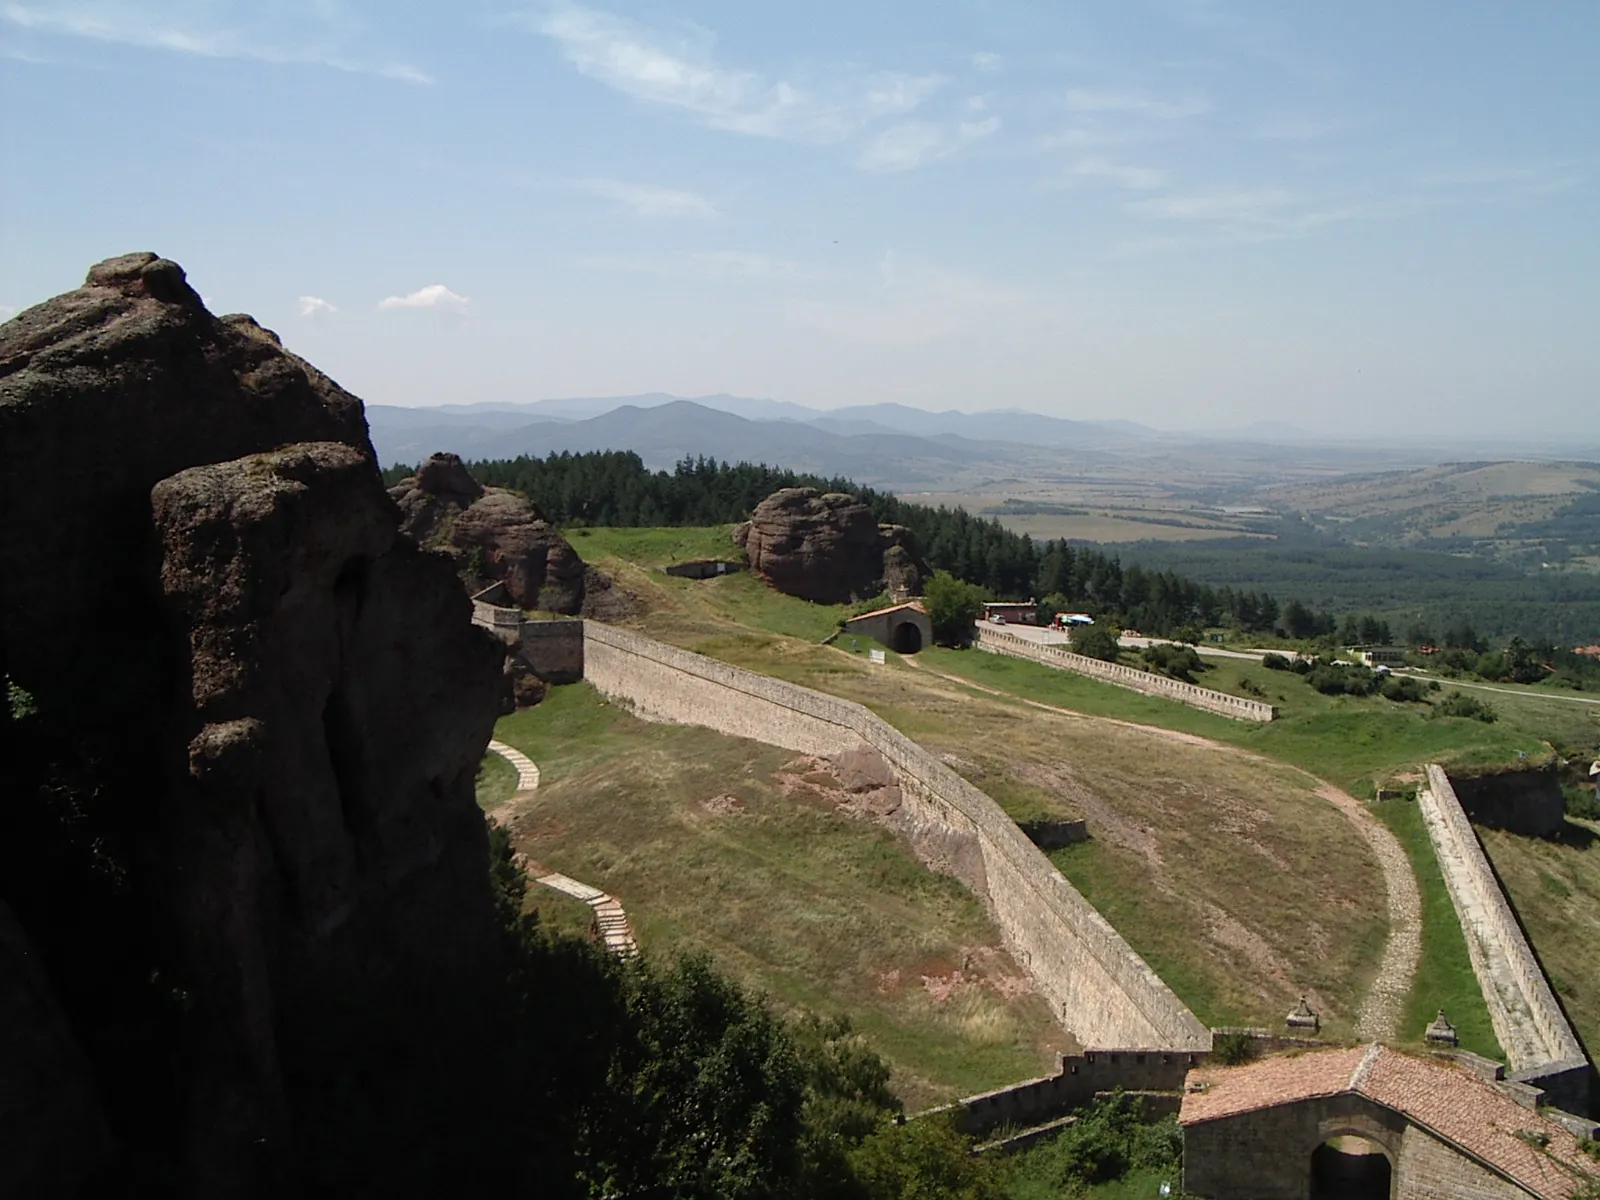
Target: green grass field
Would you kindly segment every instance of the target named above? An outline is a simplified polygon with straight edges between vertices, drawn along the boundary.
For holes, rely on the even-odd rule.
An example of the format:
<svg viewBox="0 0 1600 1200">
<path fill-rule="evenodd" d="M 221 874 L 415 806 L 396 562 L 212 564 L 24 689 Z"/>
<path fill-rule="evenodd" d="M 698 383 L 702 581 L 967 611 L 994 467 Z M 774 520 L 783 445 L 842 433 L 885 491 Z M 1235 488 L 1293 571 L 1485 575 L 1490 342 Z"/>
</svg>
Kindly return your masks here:
<svg viewBox="0 0 1600 1200">
<path fill-rule="evenodd" d="M 1408 1040 L 1421 1044 L 1423 1031 L 1441 1008 L 1456 1027 L 1462 1048 L 1503 1062 L 1502 1052 L 1492 1027 L 1482 992 L 1473 971 L 1466 943 L 1416 801 L 1396 798 L 1375 804 L 1373 812 L 1390 828 L 1407 852 L 1420 889 L 1423 911 L 1422 948 L 1415 982 L 1405 1006 L 1401 1029 Z"/>
<path fill-rule="evenodd" d="M 707 951 L 723 970 L 771 995 L 780 1008 L 846 1013 L 894 1069 L 894 1087 L 914 1109 L 1046 1072 L 1056 1051 L 1072 1045 L 1001 946 L 981 902 L 953 880 L 924 870 L 901 841 L 880 826 L 839 812 L 813 769 L 784 751 L 690 727 L 647 724 L 608 704 L 586 683 L 551 689 L 545 703 L 502 719 L 496 735 L 539 761 L 543 780 L 535 796 L 501 811 L 513 821 L 514 841 L 540 871 L 559 871 L 616 895 L 648 952 Z"/>
</svg>

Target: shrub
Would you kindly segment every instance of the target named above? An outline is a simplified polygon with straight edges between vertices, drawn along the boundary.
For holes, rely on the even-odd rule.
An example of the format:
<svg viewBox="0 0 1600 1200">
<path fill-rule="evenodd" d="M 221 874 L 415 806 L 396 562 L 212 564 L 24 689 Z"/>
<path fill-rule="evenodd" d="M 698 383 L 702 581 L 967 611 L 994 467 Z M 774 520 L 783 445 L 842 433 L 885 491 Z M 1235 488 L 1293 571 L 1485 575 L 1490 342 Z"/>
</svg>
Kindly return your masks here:
<svg viewBox="0 0 1600 1200">
<path fill-rule="evenodd" d="M 1490 705 L 1458 690 L 1453 690 L 1434 704 L 1430 716 L 1461 717 L 1473 719 L 1492 724 L 1498 719 L 1498 715 Z"/>
<path fill-rule="evenodd" d="M 1384 678 L 1378 687 L 1379 694 L 1392 701 L 1422 703 L 1426 703 L 1426 691 L 1423 684 L 1417 678 L 1392 675 Z"/>
<path fill-rule="evenodd" d="M 1263 656 L 1261 665 L 1267 669 L 1279 671 L 1288 671 L 1292 669 L 1292 661 L 1287 657 L 1277 653 L 1268 653 Z"/>
<path fill-rule="evenodd" d="M 985 593 L 978 587 L 958 580 L 948 572 L 940 570 L 935 572 L 925 586 L 924 603 L 928 610 L 934 641 L 949 646 L 964 646 L 972 640 L 974 623 L 982 616 Z"/>
<path fill-rule="evenodd" d="M 1378 682 L 1371 671 L 1363 667 L 1339 666 L 1319 661 L 1309 672 L 1306 677 L 1308 683 L 1314 690 L 1326 695 L 1344 695 L 1364 696 L 1371 694 Z"/>
<path fill-rule="evenodd" d="M 1076 1121 L 1050 1140 L 1018 1157 L 1015 1175 L 1047 1186 L 1058 1193 L 1076 1195 L 1089 1186 L 1115 1180 L 1132 1170 L 1170 1171 L 1175 1177 L 1181 1169 L 1182 1139 L 1174 1117 L 1149 1121 L 1141 1101 L 1119 1091 L 1079 1111 Z"/>
<path fill-rule="evenodd" d="M 850 1153 L 849 1160 L 853 1175 L 866 1196 L 879 1200 L 1000 1200 L 1003 1196 L 1003 1165 L 992 1157 L 973 1155 L 971 1141 L 956 1130 L 946 1116 L 930 1116 L 900 1124 L 885 1123 Z"/>
<path fill-rule="evenodd" d="M 1256 1058 L 1257 1045 L 1254 1039 L 1245 1033 L 1223 1033 L 1215 1036 L 1213 1040 L 1212 1059 L 1224 1065 L 1240 1065 Z"/>
<path fill-rule="evenodd" d="M 1116 661 L 1120 652 L 1119 633 L 1115 627 L 1098 622 L 1090 625 L 1076 627 L 1069 636 L 1072 650 L 1077 654 L 1112 662 Z"/>
<path fill-rule="evenodd" d="M 1593 786 L 1569 785 L 1562 788 L 1565 811 L 1567 815 L 1586 820 L 1600 820 L 1600 800 L 1597 800 Z"/>
<path fill-rule="evenodd" d="M 1142 653 L 1146 666 L 1154 672 L 1187 682 L 1194 682 L 1192 673 L 1208 669 L 1197 651 L 1190 646 L 1184 645 L 1156 644 L 1146 648 Z"/>
</svg>

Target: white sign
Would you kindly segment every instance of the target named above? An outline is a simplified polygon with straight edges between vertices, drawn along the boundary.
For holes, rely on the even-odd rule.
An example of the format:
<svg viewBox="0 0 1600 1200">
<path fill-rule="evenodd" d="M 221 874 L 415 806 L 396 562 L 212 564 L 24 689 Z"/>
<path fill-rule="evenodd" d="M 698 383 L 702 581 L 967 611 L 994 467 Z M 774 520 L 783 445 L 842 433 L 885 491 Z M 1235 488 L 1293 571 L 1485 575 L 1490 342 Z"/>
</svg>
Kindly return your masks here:
<svg viewBox="0 0 1600 1200">
<path fill-rule="evenodd" d="M 869 652 L 870 661 L 875 664 L 886 664 L 886 655 L 884 650 L 880 649 L 871 649 Z"/>
</svg>

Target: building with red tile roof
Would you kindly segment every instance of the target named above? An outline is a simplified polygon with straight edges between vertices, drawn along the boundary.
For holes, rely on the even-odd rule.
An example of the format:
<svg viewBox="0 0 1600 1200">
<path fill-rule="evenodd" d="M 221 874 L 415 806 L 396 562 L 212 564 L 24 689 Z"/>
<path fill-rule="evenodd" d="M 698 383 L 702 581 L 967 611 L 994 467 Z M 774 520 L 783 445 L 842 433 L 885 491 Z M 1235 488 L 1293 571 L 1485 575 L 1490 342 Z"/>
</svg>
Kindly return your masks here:
<svg viewBox="0 0 1600 1200">
<path fill-rule="evenodd" d="M 1520 1101 L 1517 1091 L 1491 1083 L 1446 1059 L 1416 1057 L 1375 1045 L 1363 1048 L 1337 1049 L 1274 1057 L 1240 1067 L 1205 1065 L 1189 1072 L 1179 1118 L 1185 1141 L 1185 1188 L 1194 1195 L 1229 1200 L 1260 1200 L 1328 1194 L 1377 1196 L 1413 1200 L 1546 1198 L 1568 1200 L 1592 1179 L 1600 1178 L 1600 1163 L 1585 1154 L 1573 1132 Z M 1537 1094 L 1523 1088 L 1523 1101 Z"/>
</svg>

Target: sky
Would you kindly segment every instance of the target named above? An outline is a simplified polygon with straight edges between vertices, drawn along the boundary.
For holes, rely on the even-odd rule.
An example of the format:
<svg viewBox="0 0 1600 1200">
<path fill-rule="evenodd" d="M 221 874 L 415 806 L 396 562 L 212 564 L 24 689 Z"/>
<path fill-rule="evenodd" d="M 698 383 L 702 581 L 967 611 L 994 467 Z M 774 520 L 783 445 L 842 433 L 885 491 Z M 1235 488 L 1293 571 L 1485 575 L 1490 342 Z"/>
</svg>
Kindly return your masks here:
<svg viewBox="0 0 1600 1200">
<path fill-rule="evenodd" d="M 247 311 L 368 403 L 413 405 L 663 392 L 767 397 L 825 408 L 890 401 L 928 409 L 1015 408 L 1184 429 L 1279 421 L 1334 434 L 1593 435 L 1600 423 L 1600 5 L 1590 0 L 1349 0 L 1317 6 L 1206 0 L 729 3 L 357 3 L 352 0 L 0 0 L 0 318 L 78 284 L 93 261 L 145 248 L 179 261 L 214 312 Z"/>
</svg>

